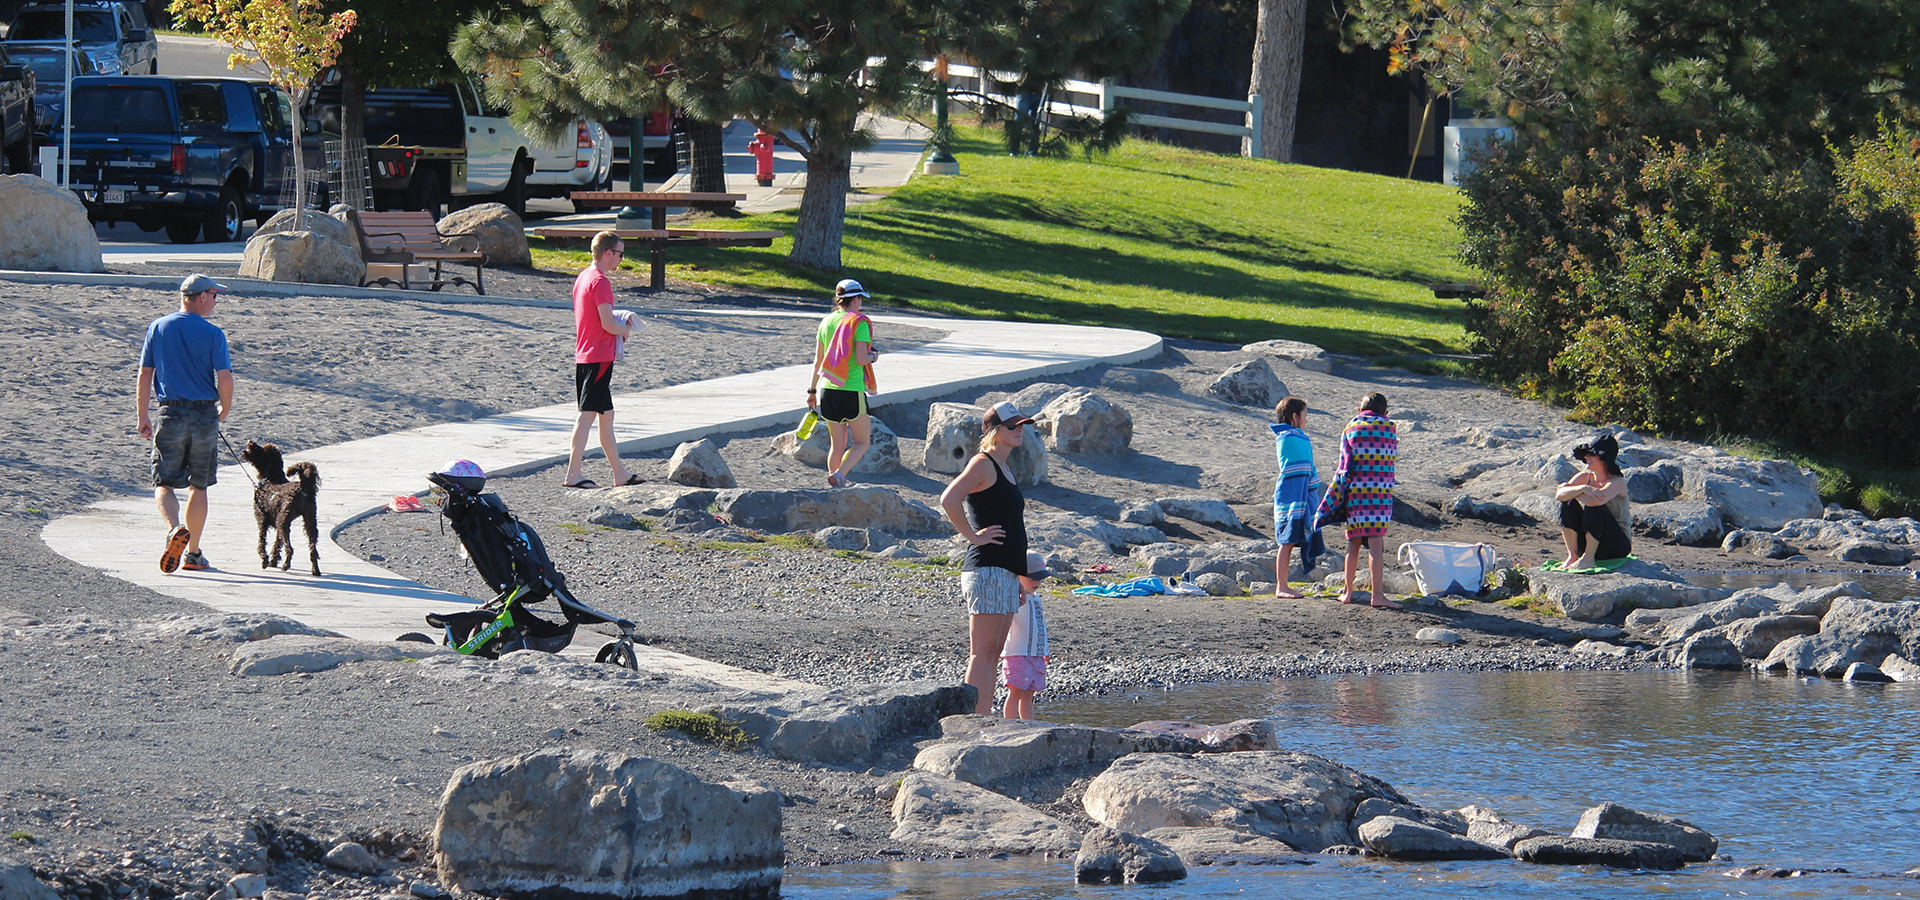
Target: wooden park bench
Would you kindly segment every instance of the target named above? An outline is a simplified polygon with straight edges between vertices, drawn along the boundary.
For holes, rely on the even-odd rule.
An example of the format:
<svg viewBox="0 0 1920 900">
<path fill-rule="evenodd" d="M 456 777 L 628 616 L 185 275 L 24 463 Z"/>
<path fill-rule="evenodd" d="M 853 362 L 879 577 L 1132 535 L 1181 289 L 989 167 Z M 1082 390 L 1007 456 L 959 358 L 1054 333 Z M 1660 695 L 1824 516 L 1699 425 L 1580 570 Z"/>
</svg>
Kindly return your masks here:
<svg viewBox="0 0 1920 900">
<path fill-rule="evenodd" d="M 413 289 L 413 267 L 430 268 L 430 274 L 422 280 L 427 290 L 438 291 L 447 284 L 472 286 L 477 294 L 484 295 L 483 271 L 490 258 L 479 249 L 479 238 L 465 234 L 442 235 L 429 212 L 421 211 L 372 212 L 350 211 L 348 216 L 358 235 L 362 257 L 367 266 L 362 286 L 387 285 Z M 473 277 L 443 274 L 445 265 L 473 268 Z"/>
<path fill-rule="evenodd" d="M 599 231 L 612 230 L 631 246 L 646 245 L 651 255 L 650 287 L 657 290 L 665 287 L 665 258 L 668 247 L 688 247 L 771 246 L 773 241 L 785 236 L 783 232 L 775 230 L 749 231 L 710 229 L 680 229 L 663 227 L 665 209 L 672 205 L 711 208 L 730 208 L 743 195 L 721 194 L 683 194 L 648 192 L 573 192 L 572 197 L 577 200 L 587 195 L 589 205 L 616 206 L 632 202 L 638 206 L 652 206 L 655 228 L 604 228 L 588 226 L 551 226 L 531 229 L 532 234 L 552 241 L 589 242 Z"/>
</svg>

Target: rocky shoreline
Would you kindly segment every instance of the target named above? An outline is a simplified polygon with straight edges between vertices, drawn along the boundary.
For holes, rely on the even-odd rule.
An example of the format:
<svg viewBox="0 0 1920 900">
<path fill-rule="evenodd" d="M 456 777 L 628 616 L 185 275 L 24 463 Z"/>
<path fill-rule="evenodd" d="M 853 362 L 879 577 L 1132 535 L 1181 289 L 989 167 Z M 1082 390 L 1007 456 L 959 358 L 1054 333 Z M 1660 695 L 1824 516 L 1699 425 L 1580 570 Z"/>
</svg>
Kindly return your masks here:
<svg viewBox="0 0 1920 900">
<path fill-rule="evenodd" d="M 0 487 L 0 554 L 17 579 L 0 615 L 0 707 L 18 727 L 0 745 L 0 834 L 11 834 L 7 854 L 75 900 L 186 896 L 439 897 L 427 850 L 442 788 L 460 767 L 546 748 L 615 751 L 666 761 L 710 782 L 752 777 L 780 792 L 789 866 L 957 853 L 899 842 L 888 788 L 912 773 L 921 732 L 880 739 L 861 765 L 800 763 L 757 749 L 733 754 L 642 723 L 652 713 L 716 704 L 722 691 L 693 681 L 618 678 L 532 661 L 451 664 L 366 661 L 270 677 L 234 675 L 236 653 L 263 629 L 297 638 L 297 626 L 226 617 L 77 568 L 47 551 L 39 528 L 102 497 L 142 492 L 138 441 L 130 432 L 131 363 L 144 322 L 169 308 L 169 295 L 142 289 L 10 285 L 18 329 L 1 338 L 0 370 L 20 389 L 0 407 L 0 425 L 21 476 Z M 1389 540 L 1487 541 L 1514 568 L 1530 568 L 1558 543 L 1548 532 L 1487 504 L 1522 510 L 1559 443 L 1592 433 L 1482 386 L 1319 358 L 1175 341 L 1161 360 L 941 399 L 962 406 L 1033 388 L 1041 408 L 1078 388 L 1130 413 L 1135 429 L 1126 451 L 1053 453 L 1047 482 L 1030 490 L 1057 562 L 1087 584 L 1163 574 L 1224 577 L 1219 596 L 1076 597 L 1064 582 L 1049 597 L 1058 695 L 1207 682 L 1397 671 L 1667 667 L 1684 661 L 1664 652 L 1611 653 L 1633 639 L 1624 608 L 1584 621 L 1490 600 L 1437 600 L 1399 612 L 1255 596 L 1262 522 L 1273 462 L 1265 411 L 1210 389 L 1230 370 L 1264 384 L 1261 373 L 1313 402 L 1310 430 L 1325 470 L 1348 406 L 1365 390 L 1385 390 L 1403 427 L 1405 517 Z M 938 534 L 862 534 L 860 549 L 831 549 L 814 528 L 809 546 L 707 533 L 730 511 L 676 505 L 694 489 L 559 492 L 554 469 L 491 484 L 542 535 L 584 599 L 639 620 L 648 639 L 671 649 L 831 687 L 957 678 L 965 640 Z M 297 297 L 222 305 L 241 378 L 235 433 L 299 449 L 550 402 L 562 390 L 498 359 L 545 365 L 571 340 L 563 309 Z M 343 546 L 409 579 L 468 592 L 478 581 L 430 516 L 377 515 L 342 533 Z M 811 322 L 662 314 L 652 333 L 726 334 L 727 350 L 691 361 L 703 375 L 803 361 Z M 774 491 L 813 491 L 818 470 L 775 447 L 782 429 L 711 438 L 739 485 Z M 895 436 L 901 468 L 861 475 L 861 483 L 924 505 L 945 479 L 925 464 L 934 409 L 876 411 Z M 1760 540 L 1693 546 L 1641 533 L 1639 555 L 1672 571 L 1790 571 L 1813 563 L 1746 551 Z M 1850 538 L 1894 544 L 1898 526 L 1833 513 L 1834 529 L 1785 521 L 1766 532 L 1793 549 L 1833 555 Z M 1675 497 L 1724 473 L 1716 457 L 1646 439 L 1646 465 Z M 653 295 L 622 291 L 621 306 L 816 310 L 813 302 L 696 291 Z M 1096 826 L 1067 781 L 1039 808 L 1085 832 Z M 564 278 L 502 272 L 496 290 L 558 294 Z M 324 861 L 342 841 L 361 845 L 378 863 L 371 873 Z M 1198 517 L 1177 498 L 1215 500 L 1231 514 Z M 626 390 L 676 377 L 634 365 Z M 672 464 L 663 454 L 636 463 L 658 485 Z M 1836 572 L 1870 570 L 1840 555 L 1819 564 Z M 651 527 L 595 524 L 608 511 Z M 243 490 L 220 487 L 214 502 L 245 503 Z M 1691 483 L 1687 461 L 1709 461 Z"/>
</svg>

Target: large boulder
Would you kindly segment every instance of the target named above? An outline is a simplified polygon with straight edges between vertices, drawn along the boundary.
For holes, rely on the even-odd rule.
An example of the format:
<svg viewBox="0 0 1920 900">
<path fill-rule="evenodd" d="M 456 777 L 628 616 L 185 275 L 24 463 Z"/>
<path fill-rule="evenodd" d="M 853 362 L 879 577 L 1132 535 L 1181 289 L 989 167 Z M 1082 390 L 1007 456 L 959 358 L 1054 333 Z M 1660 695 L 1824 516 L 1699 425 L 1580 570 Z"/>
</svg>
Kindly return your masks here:
<svg viewBox="0 0 1920 900">
<path fill-rule="evenodd" d="M 681 443 L 668 462 L 668 480 L 678 484 L 698 487 L 721 488 L 732 488 L 736 486 L 736 479 L 715 443 L 710 438 L 697 441 Z"/>
<path fill-rule="evenodd" d="M 359 242 L 352 226 L 341 218 L 315 210 L 307 209 L 296 224 L 295 210 L 283 209 L 275 214 L 255 231 L 253 236 L 301 231 L 313 232 L 352 248 L 357 257 L 359 253 Z"/>
<path fill-rule="evenodd" d="M 1738 591 L 1724 600 L 1690 607 L 1667 609 L 1637 609 L 1626 615 L 1626 628 L 1647 634 L 1654 642 L 1661 643 L 1683 639 L 1688 635 L 1759 618 L 1773 616 L 1818 618 L 1826 614 L 1834 600 L 1844 597 L 1868 597 L 1867 590 L 1856 582 L 1843 582 L 1838 584 L 1797 590 L 1785 583 L 1763 588 L 1749 588 Z"/>
<path fill-rule="evenodd" d="M 783 862 L 781 795 L 758 786 L 709 784 L 667 763 L 615 753 L 550 749 L 473 764 L 456 769 L 442 797 L 434 835 L 440 884 L 458 891 L 513 898 L 551 897 L 610 898 L 678 897 L 694 893 L 766 895 L 778 892 Z"/>
<path fill-rule="evenodd" d="M 1275 374 L 1270 364 L 1262 357 L 1230 367 L 1207 388 L 1208 393 L 1218 398 L 1234 404 L 1269 409 L 1288 394 L 1287 388 Z"/>
<path fill-rule="evenodd" d="M 1540 569 L 1524 570 L 1530 593 L 1542 596 L 1557 606 L 1569 618 L 1588 620 L 1606 618 L 1618 609 L 1669 608 L 1702 604 L 1726 598 L 1731 592 L 1719 589 L 1694 586 L 1674 575 L 1664 566 L 1633 559 L 1614 572 L 1599 574 L 1571 574 Z"/>
<path fill-rule="evenodd" d="M 1128 449 L 1133 435 L 1133 419 L 1127 411 L 1086 388 L 1075 388 L 1050 401 L 1035 417 L 1037 427 L 1046 439 L 1047 446 L 1055 452 L 1084 454 L 1114 454 Z"/>
<path fill-rule="evenodd" d="M 100 241 L 83 204 L 74 194 L 36 175 L 0 175 L 0 209 L 6 210 L 7 226 L 0 229 L 0 269 L 9 270 L 97 273 L 105 271 Z"/>
<path fill-rule="evenodd" d="M 7 900 L 60 900 L 61 895 L 36 877 L 31 867 L 5 854 L 0 854 L 0 898 Z"/>
<path fill-rule="evenodd" d="M 1692 546 L 1704 546 L 1719 543 L 1723 530 L 1720 511 L 1711 504 L 1701 500 L 1681 500 L 1637 505 L 1632 508 L 1632 527 L 1636 532 L 1677 544 Z"/>
<path fill-rule="evenodd" d="M 1352 821 L 1356 827 L 1376 818 L 1388 816 L 1407 820 L 1451 834 L 1464 836 L 1468 833 L 1469 821 L 1464 813 L 1450 810 L 1435 810 L 1403 804 L 1380 798 L 1368 798 L 1357 805 Z"/>
<path fill-rule="evenodd" d="M 733 723 L 758 740 L 771 755 L 802 762 L 838 764 L 869 760 L 881 746 L 905 738 L 930 737 L 944 717 L 972 711 L 977 693 L 972 686 L 935 681 L 917 681 L 795 692 L 776 695 L 751 694 L 701 708 L 700 712 L 711 713 Z"/>
<path fill-rule="evenodd" d="M 1241 347 L 1242 352 L 1257 353 L 1272 359 L 1290 362 L 1297 368 L 1328 375 L 1332 370 L 1332 361 L 1323 348 L 1307 343 L 1281 339 L 1275 339 L 1246 344 Z"/>
<path fill-rule="evenodd" d="M 1854 539 L 1846 541 L 1833 549 L 1830 555 L 1834 558 L 1842 561 L 1887 566 L 1903 566 L 1913 557 L 1909 547 L 1878 540 L 1866 539 Z"/>
<path fill-rule="evenodd" d="M 1572 837 L 1550 835 L 1523 840 L 1514 846 L 1512 855 L 1527 862 L 1558 865 L 1596 865 L 1627 869 L 1674 870 L 1682 868 L 1685 862 L 1680 851 L 1671 845 L 1662 843 Z"/>
<path fill-rule="evenodd" d="M 902 470 L 898 439 L 895 433 L 880 420 L 869 418 L 869 447 L 851 471 L 855 474 L 883 474 Z M 824 422 L 816 427 L 807 439 L 801 441 L 796 430 L 786 432 L 774 437 L 769 453 L 778 453 L 804 465 L 824 470 L 830 451 L 830 430 Z"/>
<path fill-rule="evenodd" d="M 1731 670 L 1744 668 L 1745 661 L 1738 647 L 1725 636 L 1708 632 L 1690 636 L 1679 648 L 1675 661 L 1681 668 Z"/>
<path fill-rule="evenodd" d="M 279 282 L 360 286 L 366 269 L 357 247 L 331 238 L 324 233 L 312 231 L 282 231 L 269 233 L 257 233 L 247 241 L 239 270 L 240 277 Z M 331 217 L 311 214 L 314 220 L 325 219 L 331 221 Z"/>
<path fill-rule="evenodd" d="M 1685 500 L 1704 500 L 1719 509 L 1727 526 L 1733 528 L 1777 530 L 1793 519 L 1821 517 L 1823 508 L 1814 475 L 1789 462 L 1777 460 L 1758 460 L 1729 456 L 1688 456 L 1676 459 L 1682 473 L 1677 498 Z"/>
<path fill-rule="evenodd" d="M 1043 723 L 1022 724 L 986 729 L 932 743 L 918 753 L 913 764 L 916 769 L 993 789 L 1012 786 L 1032 777 L 1066 773 L 1094 773 L 1105 769 L 1113 761 L 1135 753 L 1195 753 L 1206 749 L 1202 742 L 1194 737 L 1151 731 Z"/>
<path fill-rule="evenodd" d="M 874 528 L 899 535 L 952 532 L 942 515 L 918 500 L 903 498 L 892 489 L 875 486 L 858 486 L 836 489 L 774 491 L 735 489 L 720 490 L 712 501 L 732 524 L 744 528 L 775 532 L 815 532 L 832 525 Z"/>
<path fill-rule="evenodd" d="M 1639 505 L 1662 503 L 1674 500 L 1674 477 L 1678 472 L 1677 467 L 1657 466 L 1628 468 L 1623 471 L 1627 486 L 1627 494 L 1630 502 Z"/>
<path fill-rule="evenodd" d="M 1470 804 L 1459 811 L 1468 823 L 1466 837 L 1476 842 L 1500 848 L 1510 854 L 1514 846 L 1524 840 L 1549 835 L 1544 830 L 1511 822 L 1490 809 Z"/>
<path fill-rule="evenodd" d="M 1506 858 L 1508 854 L 1504 849 L 1474 841 L 1466 837 L 1408 819 L 1395 816 L 1379 816 L 1368 820 L 1354 829 L 1358 840 L 1370 851 L 1389 858 L 1407 860 L 1449 860 Z"/>
<path fill-rule="evenodd" d="M 922 772 L 911 772 L 900 782 L 891 811 L 897 826 L 889 837 L 894 840 L 968 853 L 1025 853 L 1042 852 L 1063 853 L 1075 851 L 1081 839 L 1077 831 L 1067 823 L 1025 806 L 1012 799 L 974 785 Z"/>
<path fill-rule="evenodd" d="M 1718 841 L 1714 836 L 1687 821 L 1666 815 L 1643 812 L 1612 803 L 1604 803 L 1585 811 L 1571 834 L 1575 838 L 1592 838 L 1650 842 L 1668 844 L 1679 850 L 1682 858 L 1689 862 L 1710 861 L 1718 849 Z"/>
<path fill-rule="evenodd" d="M 1191 738 L 1199 741 L 1207 752 L 1239 752 L 1280 749 L 1278 736 L 1271 719 L 1243 719 L 1219 725 L 1209 725 L 1170 721 L 1147 721 L 1130 726 L 1128 730 L 1159 732 Z"/>
<path fill-rule="evenodd" d="M 1103 827 L 1097 827 L 1084 836 L 1074 862 L 1076 882 L 1086 884 L 1112 884 L 1157 883 L 1181 880 L 1186 877 L 1186 868 L 1179 855 L 1169 847 L 1151 838 Z"/>
<path fill-rule="evenodd" d="M 531 264 L 531 255 L 522 219 L 503 203 L 492 202 L 479 204 L 451 212 L 439 220 L 438 230 L 442 236 L 468 235 L 478 239 L 478 249 L 487 254 L 490 265 L 506 265 L 525 266 Z"/>
<path fill-rule="evenodd" d="M 986 410 L 980 407 L 953 403 L 934 403 L 930 405 L 924 449 L 924 464 L 929 471 L 946 474 L 958 474 L 979 450 L 983 435 L 981 426 Z M 1023 444 L 1009 456 L 1007 465 L 1016 483 L 1027 486 L 1042 484 L 1047 482 L 1047 448 L 1036 428 L 1027 425 L 1023 433 Z"/>
<path fill-rule="evenodd" d="M 1853 597 L 1835 598 L 1822 620 L 1820 632 L 1814 635 L 1790 637 L 1779 643 L 1760 665 L 1765 670 L 1839 677 L 1855 662 L 1878 663 L 1891 653 L 1908 658 L 1920 658 L 1920 601 L 1883 602 Z"/>
<path fill-rule="evenodd" d="M 1083 801 L 1086 811 L 1095 820 L 1110 827 L 1140 833 L 1163 827 L 1230 827 L 1270 837 L 1303 851 L 1314 852 L 1356 840 L 1349 823 L 1359 803 L 1372 796 L 1403 803 L 1407 801 L 1386 783 L 1313 754 L 1285 751 L 1257 751 L 1225 754 L 1138 754 L 1121 758 L 1088 785 Z"/>
<path fill-rule="evenodd" d="M 1166 516 L 1185 519 L 1222 530 L 1232 532 L 1245 531 L 1246 527 L 1227 503 L 1217 498 L 1202 496 L 1157 497 L 1155 501 Z"/>
<path fill-rule="evenodd" d="M 1816 616 L 1790 615 L 1766 615 L 1753 618 L 1743 619 L 1700 632 L 1697 636 L 1714 635 L 1725 638 L 1744 659 L 1764 659 L 1782 642 L 1792 637 L 1815 634 L 1820 630 L 1820 621 Z"/>
</svg>

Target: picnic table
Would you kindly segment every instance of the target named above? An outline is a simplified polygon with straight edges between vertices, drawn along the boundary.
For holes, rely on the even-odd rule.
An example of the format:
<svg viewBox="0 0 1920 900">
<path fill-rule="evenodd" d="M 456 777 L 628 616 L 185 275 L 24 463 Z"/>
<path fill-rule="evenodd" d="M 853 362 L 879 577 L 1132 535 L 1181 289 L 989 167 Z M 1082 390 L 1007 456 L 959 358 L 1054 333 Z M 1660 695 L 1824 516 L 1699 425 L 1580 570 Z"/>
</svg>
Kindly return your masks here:
<svg viewBox="0 0 1920 900">
<path fill-rule="evenodd" d="M 651 255 L 650 286 L 654 289 L 664 288 L 666 251 L 669 246 L 771 246 L 773 240 L 785 236 L 781 231 L 739 231 L 715 229 L 670 229 L 665 226 L 668 208 L 729 209 L 747 198 L 743 194 L 695 192 L 574 191 L 569 198 L 585 208 L 639 207 L 652 209 L 652 228 L 602 228 L 587 226 L 551 226 L 531 229 L 533 234 L 550 240 L 587 241 L 600 231 L 612 230 L 630 244 L 646 243 Z"/>
</svg>

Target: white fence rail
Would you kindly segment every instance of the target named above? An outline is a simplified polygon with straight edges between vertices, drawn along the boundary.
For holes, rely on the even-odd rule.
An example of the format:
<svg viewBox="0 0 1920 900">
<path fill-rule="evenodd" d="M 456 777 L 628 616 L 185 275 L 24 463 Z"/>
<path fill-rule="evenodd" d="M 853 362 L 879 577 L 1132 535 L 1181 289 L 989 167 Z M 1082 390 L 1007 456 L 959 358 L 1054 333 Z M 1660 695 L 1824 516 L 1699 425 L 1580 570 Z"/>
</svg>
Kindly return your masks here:
<svg viewBox="0 0 1920 900">
<path fill-rule="evenodd" d="M 1243 113 L 1244 125 L 1155 115 L 1135 114 L 1131 121 L 1138 125 L 1243 137 L 1243 155 L 1258 158 L 1263 156 L 1261 139 L 1263 107 L 1259 94 L 1251 94 L 1244 100 L 1211 97 L 1114 85 L 1111 81 L 1093 82 L 1070 80 L 1063 84 L 1057 93 L 1080 95 L 1093 99 L 1094 104 L 1076 103 L 1068 99 L 1050 98 L 1043 111 L 1053 116 L 1080 117 L 1104 116 L 1124 100 L 1130 99 Z M 1011 105 L 1017 105 L 1017 97 L 997 91 L 994 83 L 1009 83 L 1017 79 L 1016 73 L 992 71 L 968 65 L 948 64 L 949 85 L 959 82 L 967 89 Z M 930 60 L 922 67 L 933 68 Z"/>
</svg>

